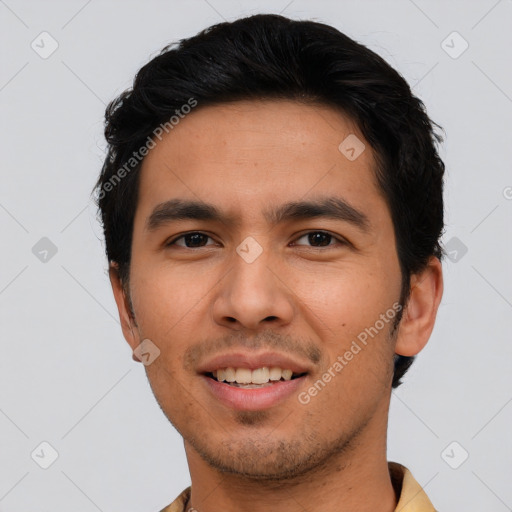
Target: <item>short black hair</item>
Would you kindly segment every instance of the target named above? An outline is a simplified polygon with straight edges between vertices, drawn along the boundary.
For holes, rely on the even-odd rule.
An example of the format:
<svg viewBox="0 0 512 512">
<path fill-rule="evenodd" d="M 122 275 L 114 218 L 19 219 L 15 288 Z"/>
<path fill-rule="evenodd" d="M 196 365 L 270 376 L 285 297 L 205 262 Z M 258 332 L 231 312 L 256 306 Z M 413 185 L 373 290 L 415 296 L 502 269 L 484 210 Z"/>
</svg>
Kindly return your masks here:
<svg viewBox="0 0 512 512">
<path fill-rule="evenodd" d="M 414 95 L 404 78 L 378 55 L 333 27 L 319 22 L 294 20 L 275 14 L 259 14 L 208 27 L 192 37 L 170 44 L 138 71 L 132 87 L 121 94 L 108 105 L 105 114 L 105 135 L 107 142 L 107 153 L 95 190 L 103 226 L 108 260 L 116 263 L 121 282 L 128 283 L 134 217 L 137 204 L 141 149 L 154 142 L 157 127 L 163 126 L 167 132 L 173 127 L 172 119 L 196 105 L 202 107 L 242 100 L 283 99 L 329 106 L 342 112 L 355 122 L 374 151 L 376 162 L 376 179 L 389 207 L 396 235 L 396 247 L 402 274 L 401 303 L 403 307 L 395 319 L 397 327 L 410 294 L 410 276 L 425 268 L 431 255 L 442 260 L 443 253 L 440 241 L 444 227 L 443 214 L 443 176 L 445 167 L 435 146 L 443 140 L 434 128 L 441 128 L 428 117 L 423 102 Z M 396 356 L 392 386 L 396 388 L 413 361 L 414 357 Z"/>
</svg>

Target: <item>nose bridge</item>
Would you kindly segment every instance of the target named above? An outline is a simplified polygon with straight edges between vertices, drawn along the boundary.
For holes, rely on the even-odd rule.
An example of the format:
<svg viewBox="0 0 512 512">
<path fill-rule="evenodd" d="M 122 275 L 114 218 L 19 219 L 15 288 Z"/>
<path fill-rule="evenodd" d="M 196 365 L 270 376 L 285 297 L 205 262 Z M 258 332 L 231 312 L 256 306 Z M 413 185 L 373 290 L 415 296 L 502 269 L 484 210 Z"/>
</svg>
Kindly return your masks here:
<svg viewBox="0 0 512 512">
<path fill-rule="evenodd" d="M 265 243 L 265 237 L 259 238 L 259 242 L 254 237 L 247 237 L 240 243 L 231 259 L 231 270 L 222 281 L 222 288 L 214 306 L 214 315 L 217 322 L 228 322 L 232 324 L 235 319 L 243 328 L 256 329 L 264 319 L 284 322 L 289 322 L 293 311 L 289 295 L 277 276 L 277 270 L 272 270 L 275 260 L 270 248 Z"/>
<path fill-rule="evenodd" d="M 273 275 L 269 268 L 272 263 L 272 257 L 271 252 L 263 237 L 259 237 L 259 242 L 253 236 L 248 236 L 237 247 L 232 259 L 233 268 L 231 273 L 231 288 L 230 293 L 234 296 L 241 295 L 240 299 L 248 302 L 252 298 L 261 300 L 268 294 L 267 301 L 272 293 L 272 288 L 276 288 L 271 277 Z"/>
</svg>

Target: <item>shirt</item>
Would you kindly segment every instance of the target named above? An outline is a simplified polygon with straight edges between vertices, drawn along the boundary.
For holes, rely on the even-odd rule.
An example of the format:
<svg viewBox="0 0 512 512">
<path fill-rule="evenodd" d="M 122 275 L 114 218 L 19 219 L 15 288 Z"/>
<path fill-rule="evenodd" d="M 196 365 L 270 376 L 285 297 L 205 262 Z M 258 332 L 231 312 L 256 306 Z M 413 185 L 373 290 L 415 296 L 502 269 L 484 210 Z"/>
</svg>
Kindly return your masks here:
<svg viewBox="0 0 512 512">
<path fill-rule="evenodd" d="M 393 486 L 399 498 L 395 512 L 437 512 L 425 492 L 407 468 L 395 462 L 389 462 L 388 465 Z M 190 496 L 191 487 L 188 487 L 169 505 L 159 512 L 187 512 L 186 506 Z"/>
</svg>

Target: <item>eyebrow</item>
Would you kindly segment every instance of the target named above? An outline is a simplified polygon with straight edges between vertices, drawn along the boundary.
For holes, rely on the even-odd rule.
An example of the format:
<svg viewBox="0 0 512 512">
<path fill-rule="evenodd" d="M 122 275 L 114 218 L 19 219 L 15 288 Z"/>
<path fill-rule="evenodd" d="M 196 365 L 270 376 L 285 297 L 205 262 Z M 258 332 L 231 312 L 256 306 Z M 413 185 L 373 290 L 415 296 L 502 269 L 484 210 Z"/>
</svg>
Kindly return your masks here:
<svg viewBox="0 0 512 512">
<path fill-rule="evenodd" d="M 371 223 L 366 215 L 339 197 L 324 197 L 316 200 L 304 201 L 293 201 L 268 209 L 263 212 L 266 221 L 273 226 L 295 220 L 304 220 L 316 218 L 325 218 L 347 222 L 364 232 L 370 231 Z M 149 231 L 154 231 L 173 221 L 186 220 L 195 220 L 221 222 L 227 225 L 233 225 L 238 224 L 234 218 L 225 214 L 214 205 L 200 201 L 177 199 L 172 199 L 157 205 L 147 219 L 145 228 Z"/>
</svg>

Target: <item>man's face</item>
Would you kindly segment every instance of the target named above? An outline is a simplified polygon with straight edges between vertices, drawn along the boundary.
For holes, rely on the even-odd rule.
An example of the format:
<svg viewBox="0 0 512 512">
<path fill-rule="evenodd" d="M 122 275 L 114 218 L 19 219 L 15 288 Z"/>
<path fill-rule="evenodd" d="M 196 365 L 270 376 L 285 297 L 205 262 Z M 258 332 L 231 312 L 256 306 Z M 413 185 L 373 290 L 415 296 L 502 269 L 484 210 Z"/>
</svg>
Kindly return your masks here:
<svg viewBox="0 0 512 512">
<path fill-rule="evenodd" d="M 393 226 L 388 208 L 375 182 L 373 152 L 355 125 L 337 111 L 323 106 L 309 106 L 289 101 L 241 102 L 197 109 L 181 121 L 147 156 L 141 170 L 139 196 L 134 224 L 130 281 L 130 293 L 137 326 L 133 349 L 144 339 L 151 339 L 161 353 L 145 370 L 159 406 L 184 438 L 187 453 L 198 455 L 214 467 L 262 478 L 292 476 L 319 465 L 335 453 L 354 445 L 355 441 L 383 434 L 385 428 L 393 365 L 394 343 L 389 311 L 400 298 L 401 279 Z M 346 204 L 337 217 L 317 215 L 318 210 L 295 208 L 295 215 L 269 215 L 291 202 L 320 202 L 330 197 Z M 176 218 L 167 202 L 177 200 L 213 204 L 223 219 L 205 218 L 204 211 Z M 242 371 L 228 371 L 227 378 L 282 379 L 251 387 L 218 382 L 211 374 L 229 366 Z M 293 370 L 294 378 L 276 370 L 246 373 L 261 367 Z"/>
</svg>

